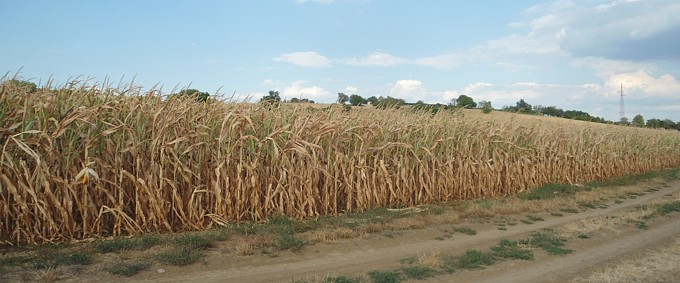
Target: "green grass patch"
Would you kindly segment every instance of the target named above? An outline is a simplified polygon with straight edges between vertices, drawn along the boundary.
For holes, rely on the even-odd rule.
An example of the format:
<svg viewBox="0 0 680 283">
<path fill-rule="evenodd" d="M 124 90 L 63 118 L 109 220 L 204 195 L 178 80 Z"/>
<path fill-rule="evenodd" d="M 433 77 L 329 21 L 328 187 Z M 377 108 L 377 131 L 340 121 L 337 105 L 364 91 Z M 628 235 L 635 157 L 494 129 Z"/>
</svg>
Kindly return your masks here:
<svg viewBox="0 0 680 283">
<path fill-rule="evenodd" d="M 587 183 L 586 186 L 592 188 L 604 187 L 615 186 L 625 186 L 634 185 L 642 181 L 644 181 L 660 176 L 664 176 L 663 171 L 657 171 L 655 172 L 648 172 L 639 174 L 629 175 L 609 180 L 601 181 L 595 181 Z"/>
<path fill-rule="evenodd" d="M 192 264 L 196 262 L 205 256 L 201 251 L 184 247 L 176 247 L 176 248 L 157 254 L 155 258 L 159 261 L 166 264 L 177 266 L 184 266 Z"/>
<path fill-rule="evenodd" d="M 495 263 L 495 259 L 492 253 L 475 250 L 468 250 L 462 255 L 457 258 L 455 262 L 453 267 L 461 269 L 481 269 L 487 266 L 491 265 Z"/>
<path fill-rule="evenodd" d="M 214 247 L 215 243 L 215 239 L 214 239 L 209 235 L 204 234 L 200 233 L 187 233 L 189 234 L 184 234 L 175 239 L 175 245 L 179 247 L 185 248 L 191 250 L 205 250 Z"/>
<path fill-rule="evenodd" d="M 561 217 L 565 216 L 561 213 L 557 213 L 553 212 L 554 213 L 550 213 L 551 216 Z"/>
<path fill-rule="evenodd" d="M 519 221 L 521 222 L 528 225 L 535 223 L 527 219 L 523 219 Z"/>
<path fill-rule="evenodd" d="M 575 192 L 581 190 L 580 188 L 567 184 L 547 184 L 541 187 L 529 190 L 518 195 L 519 199 L 530 200 L 544 200 L 573 195 Z"/>
<path fill-rule="evenodd" d="M 293 234 L 279 234 L 278 238 L 277 239 L 277 248 L 280 250 L 285 250 L 298 251 L 302 249 L 304 247 L 305 243 L 304 241 L 298 238 Z"/>
<path fill-rule="evenodd" d="M 132 263 L 122 262 L 117 263 L 110 267 L 105 269 L 108 272 L 115 275 L 120 275 L 128 277 L 135 275 L 142 271 L 149 269 L 151 267 L 152 263 L 148 261 L 143 261 L 141 262 L 136 262 Z"/>
<path fill-rule="evenodd" d="M 413 265 L 415 266 L 406 266 L 401 268 L 402 271 L 408 278 L 420 280 L 435 276 L 438 272 L 436 270 L 425 266 L 417 265 Z"/>
<path fill-rule="evenodd" d="M 369 277 L 370 278 L 372 283 L 398 283 L 402 281 L 401 274 L 397 271 L 379 271 L 375 270 L 377 271 L 372 271 L 368 273 Z"/>
<path fill-rule="evenodd" d="M 69 252 L 64 252 L 46 251 L 45 253 L 41 254 L 37 257 L 31 258 L 29 262 L 33 262 L 33 268 L 37 269 L 41 269 L 54 268 L 59 266 L 68 265 L 66 266 L 75 265 L 90 265 L 93 261 L 94 257 L 91 253 L 83 251 Z"/>
<path fill-rule="evenodd" d="M 97 241 L 92 244 L 92 246 L 97 252 L 102 253 L 117 253 L 123 250 L 145 250 L 157 245 L 158 245 L 162 242 L 160 236 L 151 234 L 138 237 L 130 238 L 118 237 L 111 240 L 101 241 Z"/>
<path fill-rule="evenodd" d="M 79 251 L 79 252 L 59 254 L 55 255 L 53 261 L 59 265 L 88 265 L 92 263 L 94 256 L 91 254 L 83 251 Z"/>
<path fill-rule="evenodd" d="M 467 227 L 455 227 L 452 229 L 456 232 L 461 233 L 472 236 L 477 234 L 477 231 L 471 228 Z"/>
<path fill-rule="evenodd" d="M 520 243 L 529 245 L 533 247 L 540 248 L 550 254 L 555 255 L 568 254 L 574 251 L 562 248 L 565 244 L 566 240 L 550 233 L 544 233 L 538 232 L 532 234 L 530 238 L 525 240 L 520 241 Z"/>
<path fill-rule="evenodd" d="M 571 214 L 579 213 L 579 210 L 574 208 L 560 208 L 560 211 L 567 213 L 573 213 Z"/>
<path fill-rule="evenodd" d="M 581 203 L 580 202 L 579 207 L 584 208 L 595 209 L 598 207 L 595 204 L 591 203 Z"/>
<path fill-rule="evenodd" d="M 661 215 L 665 215 L 674 212 L 679 212 L 680 210 L 680 201 L 673 201 L 671 202 L 662 204 L 657 207 L 657 214 Z"/>
<path fill-rule="evenodd" d="M 520 248 L 517 241 L 511 241 L 507 239 L 501 239 L 500 243 L 497 246 L 491 247 L 491 252 L 494 257 L 504 259 L 534 260 L 533 252 L 529 250 L 524 249 Z"/>
</svg>

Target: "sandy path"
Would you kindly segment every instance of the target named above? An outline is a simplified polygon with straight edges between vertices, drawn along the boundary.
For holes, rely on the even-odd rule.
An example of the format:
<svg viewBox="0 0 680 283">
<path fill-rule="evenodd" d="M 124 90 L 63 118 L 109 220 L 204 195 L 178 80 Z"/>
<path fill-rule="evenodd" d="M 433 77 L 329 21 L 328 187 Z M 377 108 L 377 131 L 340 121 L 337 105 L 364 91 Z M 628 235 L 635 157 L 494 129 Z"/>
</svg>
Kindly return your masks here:
<svg viewBox="0 0 680 283">
<path fill-rule="evenodd" d="M 319 244 L 306 248 L 299 254 L 285 254 L 277 259 L 259 255 L 247 257 L 227 263 L 211 262 L 205 266 L 180 268 L 161 274 L 148 274 L 140 276 L 140 282 L 291 282 L 297 279 L 319 280 L 325 276 L 361 274 L 378 269 L 392 269 L 399 266 L 398 259 L 436 252 L 458 254 L 472 248 L 485 249 L 495 244 L 502 238 L 520 238 L 540 229 L 557 227 L 586 218 L 613 214 L 660 199 L 666 195 L 680 191 L 680 182 L 675 181 L 670 186 L 619 204 L 611 204 L 607 209 L 591 209 L 584 212 L 557 217 L 541 215 L 545 220 L 530 225 L 522 224 L 507 227 L 507 231 L 499 231 L 492 225 L 462 223 L 456 226 L 469 226 L 478 231 L 476 237 L 456 233 L 453 239 L 441 241 L 434 238 L 442 235 L 441 227 L 434 227 L 418 230 L 400 232 L 396 238 L 377 236 L 367 239 L 355 239 L 332 245 Z M 629 233 L 608 236 L 569 244 L 569 248 L 577 251 L 573 254 L 565 256 L 539 256 L 535 261 L 527 262 L 514 261 L 501 263 L 480 271 L 466 271 L 434 277 L 429 282 L 525 282 L 562 282 L 566 279 L 581 276 L 598 265 L 668 240 L 680 234 L 680 217 L 674 215 L 653 224 L 647 231 L 631 229 Z"/>
</svg>

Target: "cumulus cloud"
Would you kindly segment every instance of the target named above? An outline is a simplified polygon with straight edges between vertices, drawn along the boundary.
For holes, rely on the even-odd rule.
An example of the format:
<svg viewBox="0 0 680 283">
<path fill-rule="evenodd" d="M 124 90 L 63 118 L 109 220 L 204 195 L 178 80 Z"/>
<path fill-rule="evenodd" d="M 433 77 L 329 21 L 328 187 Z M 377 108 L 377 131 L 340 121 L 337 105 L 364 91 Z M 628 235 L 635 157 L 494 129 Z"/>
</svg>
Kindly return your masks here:
<svg viewBox="0 0 680 283">
<path fill-rule="evenodd" d="M 292 64 L 303 67 L 310 67 L 315 68 L 330 67 L 332 62 L 331 60 L 324 56 L 316 52 L 312 51 L 305 51 L 301 52 L 295 52 L 291 53 L 283 54 L 273 60 L 278 61 L 292 63 Z"/>
<path fill-rule="evenodd" d="M 375 52 L 370 55 L 366 57 L 358 58 L 353 58 L 342 60 L 340 61 L 348 65 L 357 66 L 381 66 L 383 67 L 396 66 L 408 63 L 408 59 L 401 58 L 387 53 L 381 52 Z"/>
<path fill-rule="evenodd" d="M 592 68 L 603 81 L 605 89 L 604 96 L 616 96 L 622 84 L 627 92 L 636 97 L 655 97 L 659 98 L 668 97 L 678 97 L 680 94 L 680 84 L 676 78 L 670 74 L 665 74 L 653 75 L 657 68 L 652 64 L 644 62 L 637 62 L 605 59 L 594 57 L 588 57 L 575 60 L 570 65 L 580 67 L 584 66 Z"/>
<path fill-rule="evenodd" d="M 331 92 L 321 87 L 317 86 L 307 86 L 308 81 L 298 80 L 293 82 L 290 86 L 284 87 L 281 93 L 283 97 L 289 98 L 296 97 L 311 98 L 315 99 L 324 98 L 329 98 L 332 96 Z"/>
<path fill-rule="evenodd" d="M 471 60 L 470 54 L 466 54 L 462 52 L 460 53 L 455 53 L 443 54 L 426 57 L 419 58 L 414 60 L 415 64 L 421 66 L 439 68 L 451 68 L 456 67 L 462 64 L 466 60 Z"/>
<path fill-rule="evenodd" d="M 404 99 L 407 101 L 416 101 L 425 99 L 428 94 L 421 81 L 413 79 L 397 80 L 392 86 L 390 92 L 390 96 Z"/>
<path fill-rule="evenodd" d="M 354 94 L 358 93 L 359 88 L 354 86 L 348 86 L 344 89 L 344 93 L 349 94 Z"/>
<path fill-rule="evenodd" d="M 524 14 L 528 19 L 523 22 L 515 22 L 507 24 L 517 30 L 516 33 L 490 40 L 478 45 L 460 50 L 412 59 L 413 63 L 420 66 L 439 68 L 453 68 L 470 64 L 482 64 L 513 72 L 536 69 L 532 62 L 541 63 L 537 57 L 553 59 L 559 57 L 584 58 L 593 57 L 612 60 L 639 62 L 650 60 L 675 59 L 680 58 L 680 30 L 680 3 L 676 1 L 652 0 L 646 1 L 618 0 L 613 2 L 580 3 L 576 5 L 573 1 L 557 1 L 532 7 L 526 10 Z"/>
<path fill-rule="evenodd" d="M 611 59 L 628 60 L 651 60 L 676 58 L 680 57 L 680 49 L 675 47 L 680 45 L 680 17 L 675 16 L 680 13 L 680 1 L 651 0 L 649 1 L 618 1 L 602 4 L 564 5 L 565 1 L 558 1 L 553 4 L 527 10 L 528 12 L 540 15 L 531 22 L 532 33 L 547 35 L 556 35 L 557 42 L 562 49 L 577 57 L 586 56 L 594 56 Z"/>
<path fill-rule="evenodd" d="M 639 71 L 625 73 L 621 73 L 610 76 L 605 83 L 609 94 L 619 91 L 622 83 L 624 88 L 624 92 L 627 92 L 629 96 L 646 97 L 668 97 L 666 98 L 677 97 L 680 95 L 680 83 L 672 76 L 668 74 L 662 75 L 658 77 L 654 77 L 643 70 L 637 70 Z"/>
</svg>

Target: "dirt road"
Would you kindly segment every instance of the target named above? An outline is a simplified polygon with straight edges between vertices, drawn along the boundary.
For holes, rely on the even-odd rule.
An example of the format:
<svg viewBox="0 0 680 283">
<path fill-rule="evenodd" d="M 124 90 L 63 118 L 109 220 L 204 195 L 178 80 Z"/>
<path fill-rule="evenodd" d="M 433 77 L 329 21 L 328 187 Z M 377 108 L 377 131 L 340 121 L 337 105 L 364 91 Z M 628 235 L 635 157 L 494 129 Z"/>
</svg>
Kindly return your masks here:
<svg viewBox="0 0 680 283">
<path fill-rule="evenodd" d="M 459 226 L 466 226 L 478 231 L 474 236 L 457 233 L 451 238 L 442 240 L 444 226 L 398 232 L 388 235 L 375 235 L 365 238 L 347 240 L 334 244 L 318 244 L 305 248 L 299 253 L 286 253 L 274 258 L 263 255 L 244 256 L 220 255 L 220 251 L 215 251 L 204 265 L 181 268 L 168 268 L 165 273 L 148 272 L 135 278 L 137 282 L 292 282 L 299 280 L 309 282 L 319 282 L 326 276 L 351 275 L 365 275 L 368 271 L 399 268 L 401 259 L 431 254 L 461 254 L 470 249 L 487 249 L 503 238 L 516 239 L 526 237 L 533 232 L 548 228 L 557 229 L 567 224 L 594 217 L 611 216 L 634 209 L 638 206 L 669 198 L 680 191 L 680 181 L 674 181 L 656 191 L 617 204 L 612 201 L 606 209 L 590 209 L 577 213 L 562 216 L 540 215 L 544 220 L 528 224 L 520 223 L 501 231 L 492 223 L 475 223 L 463 221 Z M 568 242 L 567 247 L 575 252 L 571 254 L 555 256 L 537 252 L 534 261 L 506 261 L 488 267 L 482 270 L 458 271 L 452 274 L 440 274 L 424 282 L 565 282 L 588 274 L 649 249 L 662 245 L 680 236 L 680 214 L 675 213 L 657 219 L 645 230 L 630 227 L 602 232 L 589 239 L 579 239 Z"/>
</svg>

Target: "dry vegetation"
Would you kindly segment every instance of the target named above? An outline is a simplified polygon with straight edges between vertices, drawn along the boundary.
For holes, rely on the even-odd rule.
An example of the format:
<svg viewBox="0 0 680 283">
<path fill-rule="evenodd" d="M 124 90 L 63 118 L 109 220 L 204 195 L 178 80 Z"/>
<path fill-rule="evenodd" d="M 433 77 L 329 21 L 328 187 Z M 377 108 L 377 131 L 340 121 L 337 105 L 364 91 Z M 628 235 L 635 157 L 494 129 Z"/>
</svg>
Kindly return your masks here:
<svg viewBox="0 0 680 283">
<path fill-rule="evenodd" d="M 164 97 L 156 89 L 143 93 L 136 87 L 117 88 L 95 87 L 74 83 L 57 90 L 43 89 L 31 94 L 4 83 L 0 90 L 0 236 L 2 243 L 45 242 L 168 231 L 201 230 L 232 222 L 259 221 L 279 213 L 298 218 L 358 211 L 378 207 L 405 207 L 445 201 L 509 195 L 549 183 L 577 183 L 610 178 L 680 165 L 680 132 L 584 123 L 565 124 L 521 118 L 504 120 L 444 111 L 435 115 L 398 110 L 366 110 L 317 109 L 291 104 L 270 110 L 266 105 L 212 101 L 203 104 L 190 98 Z"/>
</svg>

